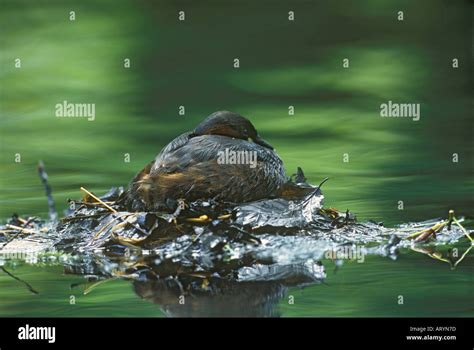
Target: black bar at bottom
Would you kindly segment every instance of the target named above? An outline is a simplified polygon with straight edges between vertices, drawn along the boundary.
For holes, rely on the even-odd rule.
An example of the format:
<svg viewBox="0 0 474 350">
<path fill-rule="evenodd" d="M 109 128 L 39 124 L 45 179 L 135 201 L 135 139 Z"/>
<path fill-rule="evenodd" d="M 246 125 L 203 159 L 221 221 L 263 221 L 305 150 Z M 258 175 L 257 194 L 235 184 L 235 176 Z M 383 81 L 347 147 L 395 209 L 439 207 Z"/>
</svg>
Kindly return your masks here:
<svg viewBox="0 0 474 350">
<path fill-rule="evenodd" d="M 140 348 L 176 345 L 181 348 L 186 342 L 192 346 L 201 347 L 210 344 L 221 347 L 243 345 L 247 348 L 255 347 L 259 342 L 267 348 L 271 344 L 292 344 L 292 348 L 299 345 L 307 347 L 333 346 L 337 349 L 347 346 L 359 348 L 366 346 L 416 348 L 473 349 L 474 338 L 468 334 L 472 327 L 472 319 L 460 318 L 308 318 L 263 319 L 169 319 L 147 318 L 0 318 L 0 350 L 36 347 L 47 348 L 59 348 L 91 346 L 95 348 L 102 346 L 123 348 L 129 346 Z"/>
</svg>

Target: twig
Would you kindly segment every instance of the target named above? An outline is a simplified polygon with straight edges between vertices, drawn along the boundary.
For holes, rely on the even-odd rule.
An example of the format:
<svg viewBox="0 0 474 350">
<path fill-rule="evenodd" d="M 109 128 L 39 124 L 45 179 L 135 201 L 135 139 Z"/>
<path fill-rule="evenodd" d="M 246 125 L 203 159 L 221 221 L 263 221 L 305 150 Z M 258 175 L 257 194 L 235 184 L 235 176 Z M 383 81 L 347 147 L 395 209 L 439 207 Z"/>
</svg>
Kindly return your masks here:
<svg viewBox="0 0 474 350">
<path fill-rule="evenodd" d="M 9 235 L 11 233 L 16 233 L 19 231 L 12 229 L 2 229 L 1 231 L 0 229 L 0 233 Z"/>
<path fill-rule="evenodd" d="M 304 206 L 311 200 L 311 198 L 315 196 L 318 192 L 324 183 L 329 180 L 329 177 L 324 178 L 322 181 L 312 192 L 306 199 L 301 202 L 301 205 Z"/>
<path fill-rule="evenodd" d="M 467 238 L 470 240 L 471 244 L 473 244 L 474 242 L 474 241 L 470 236 L 466 229 L 462 226 L 456 218 L 456 217 L 453 216 L 453 220 L 461 229 Z"/>
<path fill-rule="evenodd" d="M 445 262 L 451 265 L 451 262 L 448 260 L 433 253 L 428 252 L 421 249 L 418 249 L 414 247 L 410 247 L 413 251 L 421 253 L 426 255 L 436 260 L 438 260 L 444 262 Z"/>
<path fill-rule="evenodd" d="M 83 292 L 84 296 L 88 294 L 94 289 L 98 286 L 100 285 L 117 279 L 117 277 L 113 277 L 109 278 L 97 281 L 88 286 L 86 286 Z"/>
<path fill-rule="evenodd" d="M 72 217 L 67 217 L 62 219 L 63 222 L 67 222 L 89 218 L 99 217 L 110 214 L 108 213 L 110 212 L 103 212 L 103 213 L 87 215 L 79 215 Z"/>
<path fill-rule="evenodd" d="M 112 219 L 108 222 L 96 233 L 91 242 L 91 243 L 107 228 L 112 225 L 112 224 L 115 220 L 119 220 L 122 217 L 132 215 L 131 213 L 123 213 L 122 215 L 118 216 L 113 216 L 112 214 Z"/>
<path fill-rule="evenodd" d="M 428 234 L 428 236 L 434 233 L 436 233 L 440 230 L 446 225 L 448 221 L 444 221 L 436 224 L 429 228 L 418 231 L 404 238 L 405 239 L 412 239 L 417 237 L 423 234 Z"/>
<path fill-rule="evenodd" d="M 111 212 L 116 213 L 117 213 L 117 211 L 104 202 L 99 198 L 93 194 L 83 187 L 80 187 L 80 190 L 84 192 L 89 195 L 89 196 L 93 198 L 106 208 L 110 210 Z"/>
<path fill-rule="evenodd" d="M 111 207 L 99 198 L 83 187 L 80 187 L 80 190 L 84 192 L 88 195 L 93 198 L 103 206 L 109 210 L 113 213 L 112 216 L 112 220 L 102 227 L 96 234 L 93 238 L 91 242 L 95 240 L 100 234 L 116 220 L 123 222 L 123 216 L 127 216 L 134 215 L 130 213 L 126 213 L 118 216 L 113 215 L 114 214 L 118 214 L 119 212 L 113 208 Z M 128 223 L 129 224 L 136 229 L 145 235 L 149 234 L 136 224 Z"/>
<path fill-rule="evenodd" d="M 95 208 L 99 206 L 103 206 L 103 204 L 99 202 L 90 202 L 92 203 L 84 202 L 78 202 L 72 201 L 73 203 L 78 204 L 81 206 L 90 207 Z M 108 204 L 114 204 L 114 202 L 110 201 L 103 201 L 103 203 Z"/>
<path fill-rule="evenodd" d="M 182 251 L 183 252 L 187 252 L 187 250 L 197 242 L 199 238 L 203 235 L 205 231 L 203 229 L 203 231 L 197 234 L 193 239 Z"/>
<path fill-rule="evenodd" d="M 470 240 L 471 244 L 473 244 L 474 242 L 473 237 L 472 239 L 467 231 L 460 223 L 456 218 L 454 214 L 454 211 L 452 209 L 449 211 L 449 215 L 447 220 L 443 222 L 440 222 L 436 224 L 429 228 L 418 231 L 404 238 L 405 239 L 410 239 L 415 238 L 423 234 L 425 234 L 427 239 L 431 234 L 439 233 L 438 232 L 446 226 L 449 228 L 452 222 L 456 223 L 461 229 L 466 237 Z"/>
<path fill-rule="evenodd" d="M 37 219 L 36 217 L 30 217 L 26 220 L 20 217 L 17 218 L 17 219 L 25 228 L 25 226 L 29 226 L 33 221 Z"/>
<path fill-rule="evenodd" d="M 448 216 L 448 220 L 447 225 L 449 231 L 451 230 L 451 226 L 454 218 L 454 210 L 450 209 L 452 210 L 449 210 Z"/>
<path fill-rule="evenodd" d="M 17 232 L 16 235 L 12 235 L 2 246 L 0 250 L 4 249 L 5 247 L 22 233 L 25 232 L 30 234 L 34 234 L 38 232 L 28 229 L 24 228 L 26 227 L 21 227 L 14 225 L 8 224 L 4 226 L 8 229 L 9 229 L 13 230 Z M 29 219 L 24 223 L 24 226 L 27 226 L 30 222 L 34 220 L 35 219 L 34 217 Z"/>
<path fill-rule="evenodd" d="M 42 161 L 40 161 L 38 165 L 38 173 L 42 182 L 44 186 L 47 198 L 49 211 L 49 216 L 51 221 L 53 221 L 57 220 L 58 216 L 55 206 L 54 200 L 52 196 L 52 191 L 50 186 L 48 182 L 48 176 L 46 172 L 45 173 L 44 165 Z"/>
<path fill-rule="evenodd" d="M 472 244 L 464 253 L 461 257 L 461 258 L 457 260 L 454 264 L 454 267 L 456 267 L 467 255 L 472 248 L 473 246 Z"/>
<path fill-rule="evenodd" d="M 5 248 L 5 246 L 6 246 L 16 238 L 17 238 L 18 235 L 12 235 L 3 245 L 0 249 L 1 250 Z"/>
<path fill-rule="evenodd" d="M 30 229 L 29 229 L 22 227 L 10 224 L 6 224 L 5 227 L 8 228 L 9 228 L 20 231 L 17 233 L 20 234 L 24 232 L 24 233 L 33 234 L 38 233 L 37 231 Z"/>
<path fill-rule="evenodd" d="M 28 290 L 32 293 L 36 295 L 40 293 L 34 289 L 30 284 L 23 280 L 18 277 L 17 277 L 5 269 L 4 267 L 0 266 L 0 269 L 9 276 L 14 279 L 25 285 Z"/>
</svg>

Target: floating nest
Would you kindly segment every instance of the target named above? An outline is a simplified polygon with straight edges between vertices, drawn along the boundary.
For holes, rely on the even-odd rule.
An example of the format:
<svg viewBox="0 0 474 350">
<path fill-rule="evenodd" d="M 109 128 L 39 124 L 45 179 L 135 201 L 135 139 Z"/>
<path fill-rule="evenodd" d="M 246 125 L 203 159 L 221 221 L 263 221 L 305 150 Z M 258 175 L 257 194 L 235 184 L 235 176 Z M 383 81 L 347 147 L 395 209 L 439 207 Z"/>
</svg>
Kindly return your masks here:
<svg viewBox="0 0 474 350">
<path fill-rule="evenodd" d="M 124 188 L 114 188 L 100 197 L 82 187 L 84 197 L 78 201 L 70 201 L 70 212 L 59 221 L 51 220 L 46 222 L 35 217 L 24 219 L 15 214 L 0 230 L 0 254 L 26 250 L 38 252 L 61 252 L 61 262 L 67 273 L 85 275 L 88 279 L 86 293 L 105 281 L 120 278 L 134 281 L 135 290 L 149 298 L 146 291 L 167 289 L 173 295 L 192 293 L 228 293 L 244 288 L 251 282 L 260 283 L 263 289 L 281 291 L 279 286 L 302 285 L 324 281 L 325 273 L 321 260 L 328 259 L 341 262 L 346 259 L 345 254 L 380 255 L 395 259 L 400 249 L 410 249 L 447 263 L 454 267 L 462 261 L 472 247 L 472 239 L 451 210 L 447 218 L 407 224 L 394 228 L 386 228 L 381 223 L 369 222 L 359 223 L 350 211 L 343 212 L 322 206 L 324 197 L 318 185 L 311 194 L 297 200 L 271 199 L 242 204 L 226 203 L 202 200 L 194 202 L 177 201 L 173 212 L 128 212 L 118 204 Z M 433 247 L 457 242 L 465 236 L 471 245 L 461 256 L 443 255 Z"/>
</svg>

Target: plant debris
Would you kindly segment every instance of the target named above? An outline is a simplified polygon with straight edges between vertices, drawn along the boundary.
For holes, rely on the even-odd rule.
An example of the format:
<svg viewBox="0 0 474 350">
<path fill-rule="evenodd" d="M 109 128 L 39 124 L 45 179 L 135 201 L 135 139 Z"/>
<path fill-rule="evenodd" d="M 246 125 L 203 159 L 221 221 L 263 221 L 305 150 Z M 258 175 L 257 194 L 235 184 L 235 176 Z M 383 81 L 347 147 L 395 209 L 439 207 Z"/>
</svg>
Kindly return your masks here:
<svg viewBox="0 0 474 350">
<path fill-rule="evenodd" d="M 311 194 L 303 198 L 290 200 L 279 198 L 240 204 L 217 202 L 213 200 L 201 200 L 189 203 L 184 200 L 176 201 L 174 210 L 167 212 L 128 212 L 117 204 L 124 188 L 113 188 L 101 197 L 81 186 L 84 197 L 78 201 L 70 200 L 71 212 L 58 222 L 51 220 L 45 222 L 35 217 L 23 218 L 16 214 L 4 225 L 0 227 L 0 254 L 32 248 L 42 252 L 59 251 L 67 273 L 95 276 L 96 280 L 87 288 L 87 292 L 105 280 L 123 278 L 137 281 L 158 280 L 175 284 L 181 292 L 214 291 L 222 280 L 232 283 L 254 281 L 278 282 L 287 285 L 297 285 L 321 282 L 325 277 L 324 267 L 320 262 L 329 257 L 334 258 L 341 250 L 357 251 L 361 254 L 375 254 L 395 259 L 400 249 L 408 248 L 455 267 L 465 258 L 470 248 L 458 259 L 444 256 L 431 247 L 456 242 L 464 236 L 472 243 L 472 239 L 451 210 L 447 220 L 433 220 L 387 228 L 380 223 L 370 222 L 359 223 L 351 211 L 340 212 L 336 209 L 323 207 L 323 195 L 319 185 Z M 300 168 L 295 178 L 301 182 L 306 180 Z"/>
</svg>

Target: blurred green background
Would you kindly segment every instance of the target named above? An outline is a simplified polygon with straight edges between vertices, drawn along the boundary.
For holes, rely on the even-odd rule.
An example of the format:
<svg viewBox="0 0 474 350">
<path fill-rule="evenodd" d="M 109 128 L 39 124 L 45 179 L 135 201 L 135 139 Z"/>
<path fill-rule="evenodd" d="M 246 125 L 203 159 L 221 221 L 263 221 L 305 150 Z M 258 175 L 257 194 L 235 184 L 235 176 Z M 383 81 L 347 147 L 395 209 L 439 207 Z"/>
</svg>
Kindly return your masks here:
<svg viewBox="0 0 474 350">
<path fill-rule="evenodd" d="M 100 194 L 112 186 L 124 185 L 175 136 L 194 127 L 208 114 L 223 109 L 237 112 L 251 119 L 265 139 L 272 143 L 284 161 L 289 176 L 301 165 L 312 184 L 327 176 L 332 179 L 324 186 L 327 206 L 352 210 L 361 219 L 373 219 L 389 225 L 443 216 L 452 208 L 459 214 L 471 215 L 473 206 L 472 80 L 472 9 L 469 1 L 428 0 L 356 1 L 199 1 L 40 1 L 0 0 L 0 65 L 0 162 L 0 219 L 5 219 L 14 213 L 47 216 L 46 199 L 36 171 L 38 159 L 45 162 L 58 208 L 64 210 L 67 198 L 78 198 L 80 185 Z M 421 119 L 416 123 L 409 118 L 380 118 L 380 104 L 389 100 L 401 103 L 421 103 Z M 74 103 L 96 103 L 96 119 L 55 117 L 55 105 L 65 100 Z M 240 58 L 240 69 L 233 68 L 233 58 Z M 185 10 L 186 21 L 178 21 L 178 13 Z M 288 11 L 295 11 L 295 21 L 288 21 Z M 131 68 L 124 68 L 124 58 L 131 59 Z M 459 59 L 459 68 L 452 68 L 453 57 Z M 453 152 L 459 154 L 459 163 L 452 163 Z M 69 11 L 75 11 L 76 21 L 69 21 Z M 398 11 L 404 11 L 404 21 L 397 21 Z M 350 68 L 343 68 L 343 58 L 349 58 Z M 178 114 L 178 106 L 185 106 L 185 116 Z M 288 106 L 295 106 L 295 115 L 288 115 Z M 349 163 L 343 163 L 343 153 L 349 154 Z M 404 201 L 404 211 L 397 208 L 399 200 Z M 15 68 L 16 58 L 21 58 L 21 68 Z M 132 160 L 128 163 L 123 160 L 127 152 Z M 21 155 L 21 162 L 14 162 L 17 154 Z"/>
</svg>

